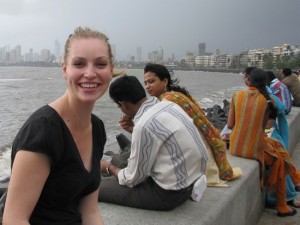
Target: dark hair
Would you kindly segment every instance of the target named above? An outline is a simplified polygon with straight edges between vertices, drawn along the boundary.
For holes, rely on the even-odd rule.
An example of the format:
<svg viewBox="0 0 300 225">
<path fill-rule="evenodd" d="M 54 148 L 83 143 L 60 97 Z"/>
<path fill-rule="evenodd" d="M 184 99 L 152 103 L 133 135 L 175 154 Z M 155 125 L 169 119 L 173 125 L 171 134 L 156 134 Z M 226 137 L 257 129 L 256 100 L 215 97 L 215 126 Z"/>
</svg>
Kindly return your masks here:
<svg viewBox="0 0 300 225">
<path fill-rule="evenodd" d="M 244 72 L 244 74 L 248 77 L 252 71 L 253 70 L 257 68 L 255 67 L 247 67 Z"/>
<path fill-rule="evenodd" d="M 256 87 L 259 91 L 266 99 L 268 104 L 268 108 L 270 112 L 269 118 L 274 119 L 276 119 L 277 113 L 277 109 L 274 105 L 268 92 L 267 93 L 266 85 L 267 75 L 265 71 L 261 69 L 253 69 L 249 75 L 249 77 L 250 83 L 252 87 Z"/>
<path fill-rule="evenodd" d="M 273 71 L 266 71 L 266 80 L 268 87 L 270 83 L 270 82 L 276 78 L 276 77 Z"/>
<path fill-rule="evenodd" d="M 113 101 L 117 103 L 120 101 L 125 101 L 130 102 L 134 104 L 138 102 L 142 99 L 146 97 L 146 93 L 144 88 L 138 79 L 134 76 L 123 75 L 112 82 L 109 88 L 109 93 L 110 97 Z"/>
<path fill-rule="evenodd" d="M 288 76 L 292 74 L 292 70 L 289 68 L 283 68 L 282 73 L 284 76 Z"/>
<path fill-rule="evenodd" d="M 167 91 L 175 91 L 180 92 L 188 96 L 189 96 L 189 93 L 185 88 L 178 85 L 179 81 L 177 78 L 172 79 L 173 74 L 174 75 L 173 71 L 169 71 L 166 67 L 160 64 L 150 63 L 148 63 L 144 68 L 144 74 L 148 72 L 152 72 L 161 80 L 167 79 L 168 81 L 168 83 L 166 87 Z"/>
</svg>

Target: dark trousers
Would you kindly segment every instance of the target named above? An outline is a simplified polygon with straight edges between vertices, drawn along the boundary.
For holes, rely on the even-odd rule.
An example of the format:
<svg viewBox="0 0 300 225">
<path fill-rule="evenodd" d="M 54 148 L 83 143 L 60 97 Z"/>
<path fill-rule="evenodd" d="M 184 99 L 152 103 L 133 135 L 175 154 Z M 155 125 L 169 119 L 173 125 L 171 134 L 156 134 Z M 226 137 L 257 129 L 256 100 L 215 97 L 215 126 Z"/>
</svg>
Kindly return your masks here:
<svg viewBox="0 0 300 225">
<path fill-rule="evenodd" d="M 98 201 L 102 202 L 106 202 L 121 205 L 137 208 L 153 210 L 165 211 L 170 210 L 178 206 L 190 198 L 192 191 L 193 185 L 187 188 L 177 191 L 167 190 L 163 189 L 154 182 L 152 178 L 148 178 L 143 182 L 136 186 L 132 188 L 123 185 L 119 185 L 118 180 L 114 177 L 106 178 L 101 180 L 99 195 Z"/>
</svg>

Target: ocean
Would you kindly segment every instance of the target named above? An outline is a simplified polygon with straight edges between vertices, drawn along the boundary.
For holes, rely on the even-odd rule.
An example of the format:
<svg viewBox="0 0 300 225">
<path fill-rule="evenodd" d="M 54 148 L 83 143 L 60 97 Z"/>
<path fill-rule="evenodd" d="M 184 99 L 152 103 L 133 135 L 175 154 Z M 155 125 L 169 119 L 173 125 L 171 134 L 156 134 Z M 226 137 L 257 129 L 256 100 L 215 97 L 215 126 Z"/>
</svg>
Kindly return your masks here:
<svg viewBox="0 0 300 225">
<path fill-rule="evenodd" d="M 64 93 L 66 89 L 66 83 L 62 76 L 62 69 L 58 67 L 0 67 L 0 129 L 1 133 L 0 138 L 0 178 L 10 175 L 10 147 L 15 136 L 22 125 L 29 116 L 33 112 L 40 107 L 53 101 Z M 239 74 L 229 73 L 175 70 L 174 75 L 180 82 L 179 84 L 188 90 L 200 104 L 204 108 L 211 107 L 216 104 L 223 106 L 223 99 L 229 100 L 234 92 L 245 88 L 243 76 Z M 126 133 L 119 126 L 117 120 L 123 114 L 109 97 L 107 92 L 102 98 L 97 101 L 93 113 L 104 121 L 107 134 L 107 141 L 105 150 L 117 151 L 118 147 L 115 136 L 121 132 Z M 126 74 L 137 76 L 143 84 L 143 69 L 126 69 Z"/>
</svg>

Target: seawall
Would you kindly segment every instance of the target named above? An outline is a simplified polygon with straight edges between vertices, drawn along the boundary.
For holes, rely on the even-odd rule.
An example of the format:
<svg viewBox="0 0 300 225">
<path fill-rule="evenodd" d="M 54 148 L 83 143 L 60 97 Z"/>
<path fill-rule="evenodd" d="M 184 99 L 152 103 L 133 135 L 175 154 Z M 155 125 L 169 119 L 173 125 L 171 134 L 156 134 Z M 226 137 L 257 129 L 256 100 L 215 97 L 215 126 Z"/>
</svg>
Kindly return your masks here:
<svg viewBox="0 0 300 225">
<path fill-rule="evenodd" d="M 259 179 L 259 164 L 255 161 L 233 156 L 228 153 L 228 159 L 233 167 L 239 167 L 243 170 L 243 175 L 240 179 L 227 183 L 231 186 L 227 188 L 221 188 L 211 187 L 207 188 L 200 202 L 196 202 L 189 200 L 182 205 L 171 211 L 165 212 L 154 211 L 137 209 L 105 203 L 99 203 L 99 208 L 104 218 L 105 224 L 116 225 L 122 224 L 138 225 L 142 224 L 147 225 L 161 224 L 166 225 L 250 225 L 256 225 L 264 209 L 264 192 L 261 191 Z M 289 125 L 289 152 L 291 155 L 300 137 L 300 108 L 293 107 L 291 112 L 287 117 Z"/>
</svg>

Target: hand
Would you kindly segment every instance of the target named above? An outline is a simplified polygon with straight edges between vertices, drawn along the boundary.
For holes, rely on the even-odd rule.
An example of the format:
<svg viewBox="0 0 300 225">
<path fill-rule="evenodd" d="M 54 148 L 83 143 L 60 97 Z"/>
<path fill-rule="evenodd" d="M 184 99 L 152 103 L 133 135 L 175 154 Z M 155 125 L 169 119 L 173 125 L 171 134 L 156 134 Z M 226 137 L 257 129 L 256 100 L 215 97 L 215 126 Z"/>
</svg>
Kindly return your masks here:
<svg viewBox="0 0 300 225">
<path fill-rule="evenodd" d="M 119 122 L 119 124 L 122 128 L 130 133 L 132 133 L 134 125 L 133 120 L 129 117 L 126 115 L 122 115 L 124 116 L 120 117 Z"/>
<path fill-rule="evenodd" d="M 120 170 L 121 169 L 117 167 L 104 160 L 101 160 L 101 171 L 104 175 L 105 174 L 107 173 L 107 169 L 109 165 L 109 171 L 111 175 L 112 173 L 112 175 L 117 177 Z"/>
<path fill-rule="evenodd" d="M 227 133 L 225 134 L 221 137 L 223 141 L 229 141 L 230 139 L 230 133 Z"/>
<path fill-rule="evenodd" d="M 110 163 L 105 160 L 101 160 L 100 164 L 101 168 L 100 168 L 102 173 L 107 173 L 106 168 L 107 168 L 109 164 Z"/>
</svg>

